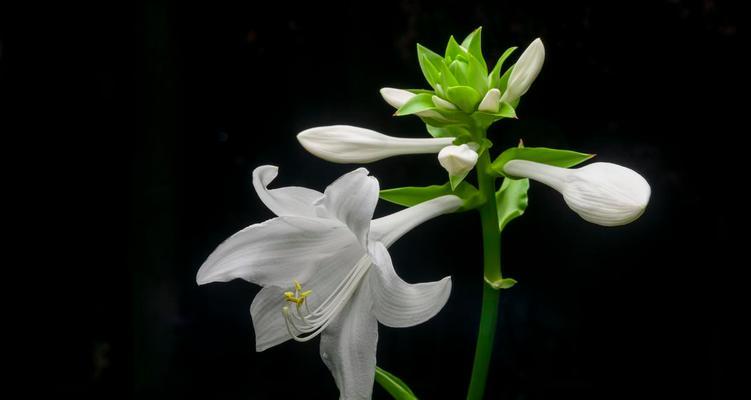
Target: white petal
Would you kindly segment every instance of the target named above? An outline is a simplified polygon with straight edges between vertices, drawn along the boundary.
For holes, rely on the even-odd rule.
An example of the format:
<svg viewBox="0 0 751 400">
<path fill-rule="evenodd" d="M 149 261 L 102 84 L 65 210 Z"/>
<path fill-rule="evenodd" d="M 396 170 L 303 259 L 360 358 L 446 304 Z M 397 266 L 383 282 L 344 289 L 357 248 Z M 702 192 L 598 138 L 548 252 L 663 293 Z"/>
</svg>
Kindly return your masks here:
<svg viewBox="0 0 751 400">
<path fill-rule="evenodd" d="M 388 136 L 372 130 L 346 125 L 337 125 L 333 126 L 325 126 L 308 129 L 298 134 L 297 139 L 305 149 L 314 155 L 328 161 L 339 163 L 367 163 L 398 155 L 436 153 L 453 142 L 454 138 L 401 138 Z"/>
<path fill-rule="evenodd" d="M 409 284 L 403 281 L 396 273 L 390 258 L 384 246 L 380 245 L 379 251 L 385 253 L 379 258 L 387 260 L 384 264 L 372 266 L 368 274 L 373 301 L 373 310 L 379 322 L 390 327 L 407 327 L 416 325 L 426 321 L 434 316 L 443 308 L 451 292 L 451 277 L 446 277 L 439 281 L 427 283 Z"/>
<path fill-rule="evenodd" d="M 367 279 L 364 279 L 351 300 L 324 331 L 321 335 L 320 352 L 322 360 L 332 373 L 340 392 L 340 400 L 370 399 L 372 395 L 376 363 L 376 351 L 378 336 L 377 320 L 372 313 L 372 302 L 368 292 Z"/>
<path fill-rule="evenodd" d="M 406 233 L 415 227 L 430 219 L 440 215 L 452 212 L 461 206 L 463 202 L 459 197 L 452 195 L 445 195 L 424 202 L 397 212 L 387 216 L 373 220 L 371 224 L 371 241 L 381 241 L 387 248 Z"/>
<path fill-rule="evenodd" d="M 239 278 L 264 286 L 273 285 L 286 288 L 293 279 L 303 281 L 316 272 L 316 267 L 351 245 L 358 246 L 350 231 L 339 222 L 327 219 L 285 216 L 272 219 L 260 224 L 254 224 L 233 235 L 217 247 L 200 268 L 197 275 L 198 284 L 213 282 L 224 282 Z"/>
<path fill-rule="evenodd" d="M 317 201 L 319 216 L 337 219 L 348 226 L 351 231 L 357 238 L 361 245 L 365 248 L 370 227 L 370 223 L 379 197 L 379 183 L 375 178 L 368 175 L 368 171 L 362 167 L 344 175 L 327 187 L 322 198 Z"/>
<path fill-rule="evenodd" d="M 283 294 L 284 290 L 274 286 L 269 286 L 262 289 L 253 300 L 250 310 L 254 327 L 256 351 L 260 352 L 291 339 L 285 324 L 285 320 L 281 311 L 286 304 Z"/>
<path fill-rule="evenodd" d="M 478 111 L 482 111 L 486 112 L 495 113 L 499 111 L 500 105 L 500 91 L 496 88 L 491 88 L 486 94 L 483 99 L 480 103 L 478 107 Z"/>
<path fill-rule="evenodd" d="M 253 185 L 261 201 L 275 214 L 279 216 L 290 215 L 315 217 L 316 213 L 313 204 L 315 201 L 323 196 L 320 192 L 302 187 L 284 187 L 270 190 L 266 187 L 274 180 L 278 173 L 278 167 L 274 166 L 266 165 L 256 168 L 253 172 Z"/>
<path fill-rule="evenodd" d="M 405 103 L 415 96 L 415 94 L 405 90 L 385 87 L 385 88 L 380 89 L 380 93 L 386 102 L 393 107 L 397 109 L 401 108 Z"/>
</svg>

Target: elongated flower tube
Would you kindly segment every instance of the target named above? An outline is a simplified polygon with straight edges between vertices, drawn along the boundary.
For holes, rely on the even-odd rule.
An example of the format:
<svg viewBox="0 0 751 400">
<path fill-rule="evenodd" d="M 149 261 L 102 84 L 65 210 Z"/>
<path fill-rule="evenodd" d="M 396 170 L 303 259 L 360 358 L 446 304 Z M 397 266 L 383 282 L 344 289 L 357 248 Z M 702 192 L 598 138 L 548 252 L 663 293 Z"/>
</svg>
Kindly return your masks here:
<svg viewBox="0 0 751 400">
<path fill-rule="evenodd" d="M 543 65 L 545 56 L 545 50 L 541 40 L 537 38 L 527 47 L 514 66 L 508 81 L 507 87 L 500 100 L 502 102 L 510 103 L 523 95 L 527 92 L 538 75 Z"/>
<path fill-rule="evenodd" d="M 370 399 L 375 375 L 378 322 L 391 327 L 407 327 L 422 323 L 435 315 L 446 304 L 451 288 L 450 276 L 431 283 L 407 284 L 396 274 L 387 247 L 417 225 L 434 217 L 457 209 L 463 202 L 453 194 L 436 198 L 382 218 L 371 221 L 379 193 L 379 183 L 363 167 L 344 175 L 327 187 L 324 193 L 301 187 L 266 188 L 278 173 L 275 166 L 261 166 L 253 172 L 253 184 L 261 200 L 278 217 L 248 227 L 231 236 L 212 253 L 200 268 L 196 278 L 198 283 L 223 282 L 238 278 L 263 286 L 250 307 L 256 338 L 256 351 L 262 351 L 291 339 L 304 342 L 320 335 L 320 355 L 335 379 L 342 399 Z"/>
<path fill-rule="evenodd" d="M 398 155 L 414 154 L 437 153 L 446 146 L 451 145 L 455 138 L 451 137 L 437 138 L 401 138 L 385 135 L 369 129 L 346 125 L 336 125 L 311 128 L 299 133 L 297 137 L 302 146 L 311 153 L 325 160 L 337 163 L 367 163 Z"/>
<path fill-rule="evenodd" d="M 503 169 L 509 176 L 529 178 L 550 186 L 562 194 L 567 205 L 586 221 L 603 226 L 616 226 L 628 224 L 642 215 L 649 201 L 651 190 L 649 185 L 643 177 L 631 169 L 611 163 L 595 163 L 576 169 L 567 169 L 525 160 L 513 160 L 506 163 Z"/>
</svg>

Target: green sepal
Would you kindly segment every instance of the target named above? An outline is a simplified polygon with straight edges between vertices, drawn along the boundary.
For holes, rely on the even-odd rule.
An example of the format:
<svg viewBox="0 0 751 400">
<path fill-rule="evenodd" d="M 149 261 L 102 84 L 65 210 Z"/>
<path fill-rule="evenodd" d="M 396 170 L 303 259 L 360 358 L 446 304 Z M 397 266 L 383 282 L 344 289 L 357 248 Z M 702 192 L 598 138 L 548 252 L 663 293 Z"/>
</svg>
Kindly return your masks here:
<svg viewBox="0 0 751 400">
<path fill-rule="evenodd" d="M 436 108 L 432 100 L 432 94 L 426 93 L 416 95 L 410 99 L 395 112 L 395 115 L 400 116 L 408 115 L 417 113 L 422 111 L 434 109 Z"/>
<path fill-rule="evenodd" d="M 504 289 L 508 289 L 514 286 L 518 282 L 512 278 L 505 278 L 498 280 L 491 280 L 486 277 L 484 279 L 486 283 L 488 283 L 492 288 L 497 290 Z"/>
<path fill-rule="evenodd" d="M 529 179 L 516 179 L 505 178 L 500 188 L 495 194 L 496 206 L 499 225 L 499 231 L 502 231 L 509 222 L 523 214 L 528 206 L 528 199 Z"/>
<path fill-rule="evenodd" d="M 489 75 L 488 78 L 491 88 L 497 88 L 502 91 L 505 89 L 505 84 L 502 90 L 500 86 L 501 77 L 500 72 L 506 59 L 518 48 L 516 47 L 510 47 L 503 53 L 497 62 L 495 66 Z M 507 76 L 506 80 L 509 78 Z"/>
<path fill-rule="evenodd" d="M 467 113 L 473 112 L 475 108 L 480 101 L 481 100 L 480 95 L 476 90 L 468 86 L 454 86 L 448 88 L 447 93 L 448 100 L 459 107 L 463 111 Z"/>
<path fill-rule="evenodd" d="M 436 83 L 439 83 L 439 72 L 438 65 L 443 63 L 443 57 L 442 57 L 429 49 L 417 43 L 418 61 L 423 74 L 431 86 L 435 88 Z"/>
<path fill-rule="evenodd" d="M 403 206 L 410 207 L 435 198 L 445 195 L 455 195 L 461 198 L 464 203 L 456 212 L 466 211 L 474 209 L 483 204 L 485 200 L 478 189 L 468 182 L 461 182 L 456 188 L 452 190 L 451 183 L 449 182 L 442 185 L 434 185 L 422 187 L 405 187 L 381 190 L 380 199 Z"/>
<path fill-rule="evenodd" d="M 394 375 L 376 366 L 375 381 L 389 393 L 394 399 L 401 400 L 417 400 L 416 396 L 408 386 L 400 379 Z"/>
<path fill-rule="evenodd" d="M 466 49 L 473 56 L 478 60 L 484 70 L 483 74 L 486 75 L 487 73 L 487 65 L 482 53 L 481 44 L 481 37 L 482 27 L 479 27 L 471 33 L 462 41 L 461 46 Z"/>
<path fill-rule="evenodd" d="M 502 169 L 506 163 L 512 160 L 526 160 L 564 168 L 570 168 L 594 157 L 594 154 L 579 153 L 574 151 L 553 149 L 541 147 L 516 147 L 507 149 L 496 158 L 491 165 L 491 170 L 502 176 L 507 176 Z"/>
</svg>

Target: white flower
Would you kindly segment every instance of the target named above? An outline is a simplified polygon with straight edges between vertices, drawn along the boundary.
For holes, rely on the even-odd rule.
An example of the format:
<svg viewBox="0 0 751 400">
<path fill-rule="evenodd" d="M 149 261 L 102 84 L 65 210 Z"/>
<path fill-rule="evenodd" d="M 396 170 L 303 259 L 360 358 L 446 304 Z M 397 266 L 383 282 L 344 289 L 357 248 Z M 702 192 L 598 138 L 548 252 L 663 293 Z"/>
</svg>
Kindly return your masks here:
<svg viewBox="0 0 751 400">
<path fill-rule="evenodd" d="M 527 47 L 514 66 L 509 78 L 506 90 L 500 100 L 502 102 L 510 103 L 526 93 L 538 75 L 542 67 L 545 56 L 545 50 L 541 40 L 537 38 Z"/>
<path fill-rule="evenodd" d="M 441 166 L 446 169 L 450 176 L 465 176 L 476 165 L 478 158 L 478 153 L 466 144 L 463 144 L 459 146 L 453 145 L 444 147 L 438 154 L 438 159 Z"/>
<path fill-rule="evenodd" d="M 392 156 L 410 154 L 438 153 L 444 147 L 452 144 L 455 138 L 451 137 L 437 138 L 401 138 L 385 135 L 375 131 L 358 127 L 345 125 L 335 125 L 311 128 L 299 133 L 297 137 L 302 146 L 311 153 L 325 160 L 338 163 L 368 163 Z"/>
<path fill-rule="evenodd" d="M 450 277 L 431 283 L 408 284 L 397 276 L 386 248 L 405 233 L 426 220 L 458 208 L 462 201 L 456 196 L 443 196 L 379 219 L 371 220 L 378 199 L 379 183 L 362 168 L 346 174 L 327 187 L 324 193 L 300 187 L 286 187 L 270 190 L 266 187 L 277 175 L 277 167 L 263 165 L 253 172 L 253 183 L 260 198 L 278 217 L 248 227 L 231 236 L 210 255 L 197 274 L 197 283 L 222 282 L 239 278 L 264 286 L 253 301 L 250 309 L 255 330 L 257 352 L 291 339 L 307 341 L 321 334 L 320 355 L 334 377 L 342 399 L 367 399 L 371 397 L 376 362 L 377 322 L 393 327 L 408 327 L 424 322 L 436 314 L 446 302 L 451 289 Z"/>
<path fill-rule="evenodd" d="M 595 163 L 576 169 L 566 169 L 524 160 L 512 160 L 505 164 L 504 171 L 511 176 L 530 178 L 550 186 L 562 194 L 567 205 L 585 220 L 592 223 L 605 226 L 615 226 L 628 224 L 642 215 L 649 201 L 651 190 L 646 180 L 633 170 L 611 163 Z"/>
</svg>

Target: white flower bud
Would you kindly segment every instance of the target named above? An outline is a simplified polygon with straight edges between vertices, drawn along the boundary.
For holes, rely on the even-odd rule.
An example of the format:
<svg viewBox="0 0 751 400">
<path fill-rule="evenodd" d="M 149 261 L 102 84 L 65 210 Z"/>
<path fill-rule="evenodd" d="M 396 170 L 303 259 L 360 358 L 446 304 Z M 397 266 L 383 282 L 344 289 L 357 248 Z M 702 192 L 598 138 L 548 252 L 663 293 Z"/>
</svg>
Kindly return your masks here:
<svg viewBox="0 0 751 400">
<path fill-rule="evenodd" d="M 434 138 L 401 138 L 388 136 L 372 130 L 346 125 L 316 127 L 305 130 L 297 135 L 298 140 L 305 149 L 316 156 L 335 163 L 368 163 L 396 155 L 413 154 L 436 153 L 454 141 L 454 137 Z"/>
<path fill-rule="evenodd" d="M 543 44 L 541 40 L 537 38 L 527 47 L 514 66 L 509 78 L 506 90 L 499 101 L 510 103 L 526 93 L 538 75 L 542 67 L 545 56 L 545 52 Z"/>
<path fill-rule="evenodd" d="M 448 171 L 450 176 L 464 176 L 474 167 L 478 159 L 478 153 L 466 144 L 459 145 L 461 146 L 452 145 L 444 147 L 438 154 L 438 159 L 441 166 Z"/>
<path fill-rule="evenodd" d="M 388 87 L 380 89 L 380 93 L 386 102 L 397 110 L 400 108 L 416 94 L 402 89 L 390 88 Z M 417 112 L 415 115 L 432 118 L 443 121 L 448 120 L 435 110 L 424 110 L 426 111 Z"/>
<path fill-rule="evenodd" d="M 588 222 L 604 226 L 615 226 L 624 225 L 634 221 L 642 215 L 650 199 L 651 188 L 643 177 L 631 169 L 611 163 L 595 163 L 576 169 L 566 169 L 524 160 L 512 160 L 505 164 L 504 171 L 511 176 L 529 178 L 545 184 L 560 192 L 569 207 Z"/>
<path fill-rule="evenodd" d="M 493 113 L 497 113 L 500 108 L 500 98 L 501 96 L 500 91 L 496 88 L 491 88 L 486 94 L 480 103 L 478 107 L 478 111 L 488 112 Z"/>
<path fill-rule="evenodd" d="M 438 107 L 447 110 L 457 110 L 457 107 L 452 103 L 437 96 L 433 95 L 432 97 L 432 101 L 436 107 Z"/>
</svg>

